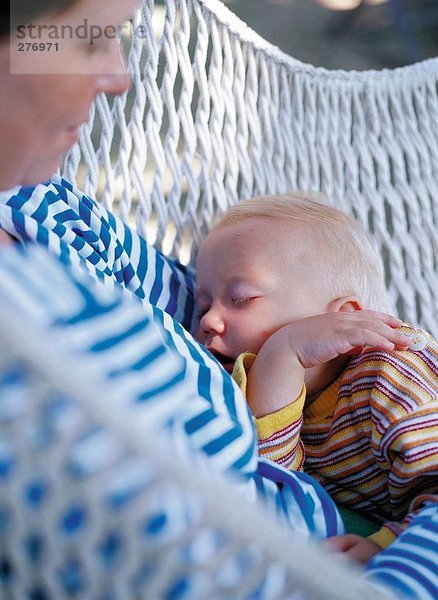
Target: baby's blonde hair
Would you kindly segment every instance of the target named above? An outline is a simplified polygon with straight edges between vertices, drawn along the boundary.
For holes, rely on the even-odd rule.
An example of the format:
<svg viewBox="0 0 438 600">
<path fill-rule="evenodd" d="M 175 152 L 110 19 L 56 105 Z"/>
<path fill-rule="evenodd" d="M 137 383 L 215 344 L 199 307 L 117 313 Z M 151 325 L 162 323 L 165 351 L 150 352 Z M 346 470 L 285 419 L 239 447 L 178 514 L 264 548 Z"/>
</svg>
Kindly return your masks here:
<svg viewBox="0 0 438 600">
<path fill-rule="evenodd" d="M 302 222 L 307 228 L 306 234 L 313 250 L 308 258 L 321 268 L 320 284 L 334 294 L 339 296 L 354 295 L 360 299 L 364 308 L 387 311 L 389 303 L 384 281 L 382 262 L 367 233 L 355 220 L 340 210 L 323 203 L 323 195 L 307 192 L 298 192 L 282 195 L 269 195 L 242 201 L 231 207 L 215 224 L 214 229 L 240 222 L 247 219 L 261 217 Z"/>
</svg>

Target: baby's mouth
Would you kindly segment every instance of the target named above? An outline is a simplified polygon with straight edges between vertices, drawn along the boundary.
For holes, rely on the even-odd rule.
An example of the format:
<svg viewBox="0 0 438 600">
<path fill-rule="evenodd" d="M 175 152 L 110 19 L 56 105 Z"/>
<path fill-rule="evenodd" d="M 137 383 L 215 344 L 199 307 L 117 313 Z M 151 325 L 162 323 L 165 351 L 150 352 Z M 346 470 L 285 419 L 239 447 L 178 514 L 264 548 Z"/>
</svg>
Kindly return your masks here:
<svg viewBox="0 0 438 600">
<path fill-rule="evenodd" d="M 223 366 L 226 371 L 230 373 L 232 372 L 234 367 L 235 359 L 227 356 L 219 352 L 212 350 L 210 350 L 210 351 L 219 363 Z"/>
</svg>

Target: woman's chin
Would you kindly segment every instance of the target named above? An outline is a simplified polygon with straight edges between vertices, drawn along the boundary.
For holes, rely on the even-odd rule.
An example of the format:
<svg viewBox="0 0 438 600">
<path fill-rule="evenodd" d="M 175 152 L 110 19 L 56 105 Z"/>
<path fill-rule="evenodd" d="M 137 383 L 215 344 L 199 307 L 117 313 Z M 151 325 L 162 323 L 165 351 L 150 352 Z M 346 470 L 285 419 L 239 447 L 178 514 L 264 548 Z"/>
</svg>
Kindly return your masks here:
<svg viewBox="0 0 438 600">
<path fill-rule="evenodd" d="M 79 135 L 78 127 L 68 127 L 66 131 L 67 131 L 67 135 L 69 147 L 78 141 Z"/>
<path fill-rule="evenodd" d="M 47 181 L 55 175 L 59 168 L 62 162 L 62 160 L 67 151 L 70 146 L 65 145 L 66 149 L 56 155 L 52 154 L 50 158 L 46 156 L 43 164 L 41 161 L 32 168 L 28 169 L 22 178 L 21 185 L 28 186 L 35 185 L 42 182 Z"/>
<path fill-rule="evenodd" d="M 18 184 L 24 186 L 31 186 L 36 185 L 42 182 L 47 181 L 55 174 L 59 167 L 58 164 L 56 167 L 49 171 L 49 169 L 43 169 L 35 171 L 35 175 L 33 174 L 26 174 Z"/>
</svg>

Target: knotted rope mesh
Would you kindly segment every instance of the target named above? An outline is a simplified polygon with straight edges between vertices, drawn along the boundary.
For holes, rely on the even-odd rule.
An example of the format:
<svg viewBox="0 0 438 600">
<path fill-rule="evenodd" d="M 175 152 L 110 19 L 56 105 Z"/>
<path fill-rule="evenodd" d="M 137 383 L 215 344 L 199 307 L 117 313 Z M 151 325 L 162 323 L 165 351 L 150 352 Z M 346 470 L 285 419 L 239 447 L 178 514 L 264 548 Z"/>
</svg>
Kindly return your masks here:
<svg viewBox="0 0 438 600">
<path fill-rule="evenodd" d="M 283 193 L 295 190 L 322 191 L 333 204 L 355 216 L 370 231 L 384 259 L 387 285 L 393 305 L 407 321 L 419 324 L 436 334 L 437 293 L 438 159 L 438 58 L 395 70 L 350 72 L 313 67 L 291 58 L 259 37 L 217 0 L 170 0 L 154 5 L 154 0 L 145 0 L 133 23 L 129 45 L 129 68 L 133 78 L 130 92 L 111 101 L 103 96 L 97 99 L 88 124 L 81 131 L 80 140 L 66 158 L 62 175 L 133 224 L 150 241 L 188 262 L 214 219 L 239 199 L 270 193 Z"/>
</svg>

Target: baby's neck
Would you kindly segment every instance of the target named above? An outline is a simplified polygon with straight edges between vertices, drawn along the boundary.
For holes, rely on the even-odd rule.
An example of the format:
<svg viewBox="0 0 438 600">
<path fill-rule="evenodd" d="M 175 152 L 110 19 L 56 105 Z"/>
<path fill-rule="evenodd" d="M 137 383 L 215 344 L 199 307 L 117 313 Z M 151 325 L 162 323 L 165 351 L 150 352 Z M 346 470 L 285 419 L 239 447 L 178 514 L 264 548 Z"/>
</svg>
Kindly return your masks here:
<svg viewBox="0 0 438 600">
<path fill-rule="evenodd" d="M 319 393 L 333 383 L 345 368 L 350 359 L 350 356 L 340 356 L 329 362 L 306 370 L 305 376 L 306 396 L 311 401 L 315 395 Z"/>
</svg>

